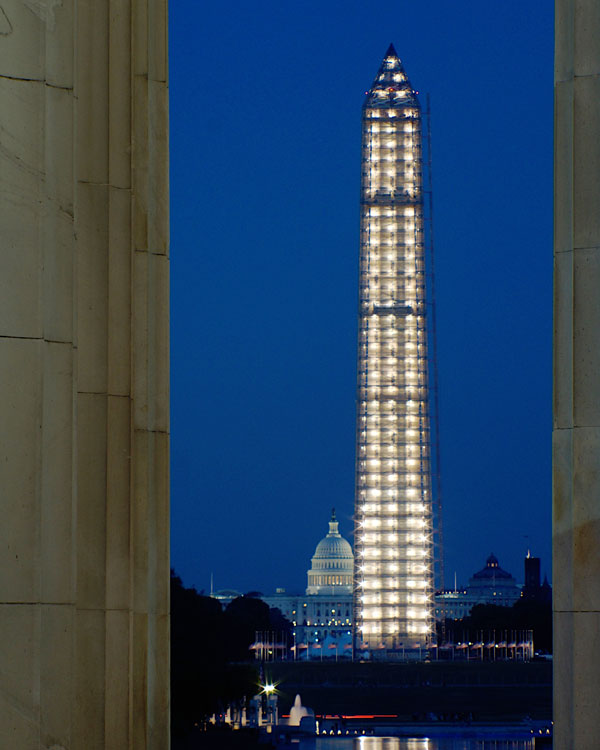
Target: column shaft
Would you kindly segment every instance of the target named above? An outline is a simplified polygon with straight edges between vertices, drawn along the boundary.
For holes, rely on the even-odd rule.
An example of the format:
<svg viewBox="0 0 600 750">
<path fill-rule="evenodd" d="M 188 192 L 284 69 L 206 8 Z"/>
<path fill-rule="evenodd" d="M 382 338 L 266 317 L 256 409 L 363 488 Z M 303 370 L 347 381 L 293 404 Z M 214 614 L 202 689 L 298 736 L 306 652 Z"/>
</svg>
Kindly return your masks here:
<svg viewBox="0 0 600 750">
<path fill-rule="evenodd" d="M 0 262 L 0 365 L 4 396 L 0 404 L 0 475 L 5 512 L 0 548 L 0 747 L 83 750 L 169 747 L 168 668 L 168 587 L 169 583 L 168 514 L 168 123 L 166 0 L 65 0 L 45 3 L 4 0 L 0 13 L 0 89 L 3 128 L 0 132 L 0 218 L 4 239 Z"/>
<path fill-rule="evenodd" d="M 553 484 L 554 684 L 555 748 L 586 750 L 600 747 L 600 726 L 597 713 L 600 678 L 600 534 L 600 6 L 593 0 L 556 0 L 555 113 L 555 286 Z"/>
</svg>

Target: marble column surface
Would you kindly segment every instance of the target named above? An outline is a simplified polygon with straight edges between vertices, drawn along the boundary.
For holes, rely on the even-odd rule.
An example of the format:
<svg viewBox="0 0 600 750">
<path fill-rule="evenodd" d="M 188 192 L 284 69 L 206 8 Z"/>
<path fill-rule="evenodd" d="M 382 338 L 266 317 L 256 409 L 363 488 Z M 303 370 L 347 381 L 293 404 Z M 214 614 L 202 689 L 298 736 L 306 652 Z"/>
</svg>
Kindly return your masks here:
<svg viewBox="0 0 600 750">
<path fill-rule="evenodd" d="M 595 750 L 600 747 L 599 697 L 600 693 L 600 4 L 594 0 L 556 0 L 555 111 L 554 366 L 553 453 L 553 565 L 554 623 L 554 688 L 555 750 Z"/>
<path fill-rule="evenodd" d="M 0 7 L 0 384 L 0 482 L 3 512 L 0 536 L 0 747 L 27 750 L 163 749 L 169 747 L 169 586 L 168 153 L 167 0 L 2 0 Z"/>
</svg>

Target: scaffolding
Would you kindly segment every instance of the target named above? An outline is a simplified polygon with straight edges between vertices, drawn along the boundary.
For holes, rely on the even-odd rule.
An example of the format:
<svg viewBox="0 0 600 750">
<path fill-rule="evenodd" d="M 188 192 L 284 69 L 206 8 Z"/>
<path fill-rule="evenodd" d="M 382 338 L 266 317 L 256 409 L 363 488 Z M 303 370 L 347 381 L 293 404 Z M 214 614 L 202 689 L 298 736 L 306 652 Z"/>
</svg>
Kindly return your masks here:
<svg viewBox="0 0 600 750">
<path fill-rule="evenodd" d="M 427 176 L 425 192 L 428 199 L 425 203 L 426 249 L 426 262 L 428 286 L 426 292 L 429 310 L 429 337 L 431 398 L 430 411 L 432 458 L 433 507 L 434 511 L 433 527 L 437 542 L 434 546 L 435 552 L 436 575 L 434 579 L 436 591 L 443 591 L 445 587 L 443 529 L 442 496 L 440 446 L 440 413 L 437 345 L 437 319 L 435 284 L 435 264 L 432 171 L 431 128 L 431 110 L 429 93 L 427 94 L 426 125 L 426 149 L 425 172 Z M 441 606 L 442 614 L 441 637 L 445 639 L 445 602 Z"/>
<path fill-rule="evenodd" d="M 430 647 L 433 633 L 433 599 L 434 577 L 431 442 L 430 429 L 422 152 L 422 122 L 420 104 L 394 49 L 391 45 L 363 105 L 358 354 L 354 601 L 355 653 L 378 650 L 389 658 Z"/>
</svg>

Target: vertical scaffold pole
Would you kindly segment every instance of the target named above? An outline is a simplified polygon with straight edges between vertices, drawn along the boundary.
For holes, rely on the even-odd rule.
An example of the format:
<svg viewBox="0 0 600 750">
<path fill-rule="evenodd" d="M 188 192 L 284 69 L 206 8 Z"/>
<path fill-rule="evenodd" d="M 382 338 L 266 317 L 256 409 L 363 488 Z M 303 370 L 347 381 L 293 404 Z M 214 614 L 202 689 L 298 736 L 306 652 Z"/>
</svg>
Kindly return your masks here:
<svg viewBox="0 0 600 750">
<path fill-rule="evenodd" d="M 443 535 L 442 500 L 440 454 L 440 426 L 439 403 L 438 370 L 435 278 L 434 232 L 433 211 L 432 168 L 431 129 L 431 112 L 430 97 L 429 92 L 426 96 L 427 107 L 426 112 L 427 173 L 427 183 L 429 226 L 429 239 L 430 275 L 431 341 L 433 389 L 433 419 L 435 463 L 436 467 L 435 477 L 437 516 L 438 547 L 439 555 L 439 590 L 444 591 L 444 558 Z M 442 627 L 442 637 L 445 638 L 445 603 L 442 599 L 441 607 Z"/>
</svg>

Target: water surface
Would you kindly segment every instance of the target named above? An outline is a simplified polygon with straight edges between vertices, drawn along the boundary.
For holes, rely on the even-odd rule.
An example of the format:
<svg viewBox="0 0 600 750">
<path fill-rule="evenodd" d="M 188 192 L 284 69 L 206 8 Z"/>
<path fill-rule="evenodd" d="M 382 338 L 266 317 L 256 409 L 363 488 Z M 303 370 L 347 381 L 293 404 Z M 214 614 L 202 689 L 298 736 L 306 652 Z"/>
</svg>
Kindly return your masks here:
<svg viewBox="0 0 600 750">
<path fill-rule="evenodd" d="M 506 739 L 498 740 L 488 739 L 430 738 L 368 737 L 360 737 L 336 737 L 310 738 L 300 740 L 298 744 L 294 743 L 298 750 L 535 750 L 534 739 Z"/>
</svg>

